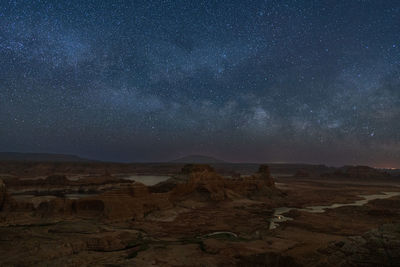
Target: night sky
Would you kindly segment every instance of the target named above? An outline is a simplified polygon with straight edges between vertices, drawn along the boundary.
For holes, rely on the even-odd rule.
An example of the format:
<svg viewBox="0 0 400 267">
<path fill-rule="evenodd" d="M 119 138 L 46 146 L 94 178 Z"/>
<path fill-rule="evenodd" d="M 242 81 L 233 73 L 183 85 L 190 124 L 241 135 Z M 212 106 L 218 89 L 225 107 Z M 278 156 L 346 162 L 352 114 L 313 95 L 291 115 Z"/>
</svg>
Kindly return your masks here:
<svg viewBox="0 0 400 267">
<path fill-rule="evenodd" d="M 348 0 L 184 1 L 76 1 L 5 0 L 0 2 L 0 151 L 69 153 L 97 159 L 120 161 L 155 161 L 168 160 L 189 154 L 205 154 L 236 162 L 296 162 L 321 163 L 329 165 L 364 164 L 381 167 L 400 167 L 400 2 L 396 0 Z"/>
</svg>

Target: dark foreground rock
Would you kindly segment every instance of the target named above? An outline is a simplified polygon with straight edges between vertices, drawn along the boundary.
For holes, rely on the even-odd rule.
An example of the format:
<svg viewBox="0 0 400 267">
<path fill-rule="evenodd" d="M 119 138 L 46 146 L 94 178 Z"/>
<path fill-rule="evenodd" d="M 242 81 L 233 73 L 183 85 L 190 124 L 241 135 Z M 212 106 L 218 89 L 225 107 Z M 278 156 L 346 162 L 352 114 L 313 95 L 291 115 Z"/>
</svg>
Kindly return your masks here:
<svg viewBox="0 0 400 267">
<path fill-rule="evenodd" d="M 341 241 L 333 243 L 321 252 L 327 255 L 327 260 L 326 265 L 331 266 L 400 266 L 400 224 L 387 224 L 368 232 L 361 236 L 350 237 L 344 241 Z"/>
</svg>

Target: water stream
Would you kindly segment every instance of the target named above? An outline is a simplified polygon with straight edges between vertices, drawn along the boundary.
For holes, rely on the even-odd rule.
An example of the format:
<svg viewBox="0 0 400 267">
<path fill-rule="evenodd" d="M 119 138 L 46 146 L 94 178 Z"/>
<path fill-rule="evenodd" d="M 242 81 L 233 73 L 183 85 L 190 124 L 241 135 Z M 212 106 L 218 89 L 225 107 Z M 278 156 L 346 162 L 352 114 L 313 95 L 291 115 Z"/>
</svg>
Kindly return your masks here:
<svg viewBox="0 0 400 267">
<path fill-rule="evenodd" d="M 358 196 L 364 199 L 355 201 L 351 203 L 335 203 L 331 205 L 312 206 L 304 208 L 280 207 L 275 209 L 273 216 L 270 220 L 270 224 L 269 229 L 274 229 L 278 227 L 280 223 L 287 221 L 294 220 L 290 217 L 282 215 L 292 210 L 297 210 L 304 211 L 312 213 L 323 213 L 328 209 L 332 209 L 347 206 L 362 206 L 366 204 L 370 201 L 377 199 L 384 199 L 400 195 L 400 192 L 382 192 L 382 194 L 362 195 Z"/>
</svg>

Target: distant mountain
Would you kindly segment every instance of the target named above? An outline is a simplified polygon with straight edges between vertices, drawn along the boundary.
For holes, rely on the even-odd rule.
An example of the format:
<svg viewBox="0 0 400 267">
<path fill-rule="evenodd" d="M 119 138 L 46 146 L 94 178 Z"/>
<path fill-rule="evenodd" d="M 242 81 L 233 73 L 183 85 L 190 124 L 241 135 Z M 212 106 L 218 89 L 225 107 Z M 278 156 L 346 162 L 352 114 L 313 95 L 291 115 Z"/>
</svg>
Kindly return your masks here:
<svg viewBox="0 0 400 267">
<path fill-rule="evenodd" d="M 228 163 L 222 160 L 218 159 L 217 159 L 213 157 L 201 155 L 189 155 L 187 156 L 173 160 L 170 162 L 179 163 L 192 163 L 207 164 L 224 163 Z"/>
<path fill-rule="evenodd" d="M 7 152 L 0 152 L 0 161 L 33 161 L 56 162 L 86 162 L 93 161 L 88 159 L 83 158 L 73 155 L 58 154 L 42 153 L 29 153 Z"/>
</svg>

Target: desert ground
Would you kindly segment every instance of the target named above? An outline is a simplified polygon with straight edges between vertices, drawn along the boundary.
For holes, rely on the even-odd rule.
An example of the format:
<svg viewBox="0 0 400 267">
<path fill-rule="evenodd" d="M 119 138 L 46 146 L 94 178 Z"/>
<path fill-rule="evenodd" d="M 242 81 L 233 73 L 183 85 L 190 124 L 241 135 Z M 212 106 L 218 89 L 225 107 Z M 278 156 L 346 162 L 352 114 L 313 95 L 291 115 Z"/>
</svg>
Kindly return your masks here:
<svg viewBox="0 0 400 267">
<path fill-rule="evenodd" d="M 312 165 L 200 164 L 143 164 L 39 162 L 0 162 L 0 266 L 400 266 L 400 178 L 369 167 L 353 166 L 338 169 Z"/>
</svg>

